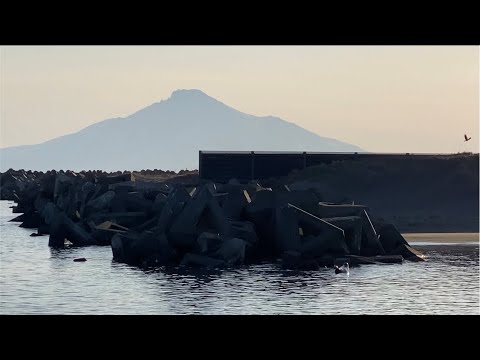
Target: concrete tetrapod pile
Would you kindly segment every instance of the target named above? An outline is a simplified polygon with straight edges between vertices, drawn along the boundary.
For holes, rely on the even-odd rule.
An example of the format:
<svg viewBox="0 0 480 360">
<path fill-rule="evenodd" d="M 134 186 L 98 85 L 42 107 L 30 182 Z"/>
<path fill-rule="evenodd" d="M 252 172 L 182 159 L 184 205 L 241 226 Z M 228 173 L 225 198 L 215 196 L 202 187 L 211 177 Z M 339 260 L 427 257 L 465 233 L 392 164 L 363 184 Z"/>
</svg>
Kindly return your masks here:
<svg viewBox="0 0 480 360">
<path fill-rule="evenodd" d="M 209 183 L 173 184 L 162 182 L 138 182 L 131 173 L 122 173 L 112 176 L 96 172 L 78 173 L 68 172 L 50 172 L 17 180 L 9 179 L 8 191 L 3 188 L 2 198 L 17 201 L 13 212 L 24 213 L 11 221 L 19 221 L 22 227 L 39 229 L 32 236 L 49 235 L 49 247 L 63 247 L 66 243 L 75 246 L 101 245 L 112 246 L 113 260 L 143 267 L 158 266 L 191 266 L 215 268 L 270 261 L 280 261 L 283 267 L 290 269 L 318 269 L 348 262 L 351 266 L 376 263 L 401 263 L 405 261 L 423 261 L 424 256 L 412 248 L 392 224 L 372 224 L 367 207 L 362 205 L 336 204 L 321 202 L 317 194 L 312 190 L 293 191 L 283 185 L 266 188 L 255 182 L 242 184 L 235 180 L 222 184 Z"/>
</svg>

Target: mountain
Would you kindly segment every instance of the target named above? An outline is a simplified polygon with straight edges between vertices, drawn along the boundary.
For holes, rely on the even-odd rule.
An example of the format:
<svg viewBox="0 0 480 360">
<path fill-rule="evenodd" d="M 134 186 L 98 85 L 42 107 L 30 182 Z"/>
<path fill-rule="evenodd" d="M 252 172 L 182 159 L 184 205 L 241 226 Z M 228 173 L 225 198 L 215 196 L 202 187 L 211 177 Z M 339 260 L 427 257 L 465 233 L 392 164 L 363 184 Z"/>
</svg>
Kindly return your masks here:
<svg viewBox="0 0 480 360">
<path fill-rule="evenodd" d="M 70 169 L 75 171 L 100 169 L 108 171 L 123 170 L 160 169 L 169 170 L 194 169 L 198 167 L 198 150 L 289 151 L 347 152 L 362 152 L 359 147 L 328 138 L 319 136 L 294 124 L 272 116 L 258 117 L 240 112 L 228 106 L 198 90 L 178 90 L 173 92 L 170 98 L 153 104 L 127 117 L 108 119 L 87 127 L 75 133 L 59 137 L 41 144 L 12 147 L 0 149 L 0 167 L 2 172 L 10 168 L 35 170 Z"/>
</svg>

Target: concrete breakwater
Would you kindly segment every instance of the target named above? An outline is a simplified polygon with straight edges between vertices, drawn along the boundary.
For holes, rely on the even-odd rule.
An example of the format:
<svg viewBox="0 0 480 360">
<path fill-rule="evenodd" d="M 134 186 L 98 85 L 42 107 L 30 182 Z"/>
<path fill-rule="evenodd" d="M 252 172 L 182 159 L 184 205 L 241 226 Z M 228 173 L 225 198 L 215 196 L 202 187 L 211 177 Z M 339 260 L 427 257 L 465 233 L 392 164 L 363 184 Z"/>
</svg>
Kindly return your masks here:
<svg viewBox="0 0 480 360">
<path fill-rule="evenodd" d="M 401 233 L 422 232 L 479 232 L 479 154 L 464 153 L 458 154 L 401 154 L 347 153 L 255 152 L 199 152 L 199 177 L 203 180 L 222 182 L 234 178 L 245 181 L 256 179 L 265 186 L 269 186 L 270 182 L 286 184 L 293 190 L 313 188 L 321 195 L 321 201 L 337 203 L 359 203 L 368 205 L 371 218 L 393 223 Z"/>
<path fill-rule="evenodd" d="M 100 245 L 111 246 L 114 260 L 140 266 L 178 266 L 225 267 L 280 259 L 283 267 L 293 269 L 313 269 L 348 262 L 351 266 L 381 262 L 386 263 L 400 263 L 404 261 L 420 261 L 425 258 L 410 246 L 392 224 L 371 221 L 367 206 L 323 202 L 315 190 L 292 190 L 287 186 L 279 184 L 266 186 L 254 181 L 241 183 L 233 179 L 223 183 L 203 181 L 188 174 L 170 174 L 149 182 L 128 172 L 109 174 L 101 172 L 59 172 L 35 173 L 22 171 L 2 173 L 1 190 L 2 199 L 16 201 L 14 212 L 23 214 L 12 220 L 20 222 L 22 227 L 37 229 L 36 236 L 49 235 L 49 246 L 62 247 L 69 243 L 78 246 Z"/>
</svg>

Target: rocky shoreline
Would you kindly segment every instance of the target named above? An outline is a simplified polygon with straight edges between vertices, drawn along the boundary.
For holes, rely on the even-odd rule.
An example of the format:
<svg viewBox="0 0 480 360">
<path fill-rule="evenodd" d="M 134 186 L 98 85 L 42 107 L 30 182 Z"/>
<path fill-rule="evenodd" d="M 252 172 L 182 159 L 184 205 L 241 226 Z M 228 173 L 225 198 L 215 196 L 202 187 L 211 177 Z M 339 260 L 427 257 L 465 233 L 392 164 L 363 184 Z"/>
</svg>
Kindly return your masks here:
<svg viewBox="0 0 480 360">
<path fill-rule="evenodd" d="M 243 184 L 233 179 L 226 183 L 203 182 L 192 172 L 173 173 L 156 170 L 133 173 L 127 172 L 107 173 L 99 171 L 80 172 L 64 171 L 35 172 L 10 170 L 1 175 L 1 199 L 16 201 L 13 213 L 23 213 L 10 221 L 19 222 L 21 227 L 38 229 L 32 236 L 48 235 L 50 247 L 103 245 L 112 247 L 113 260 L 143 267 L 177 265 L 214 268 L 281 260 L 282 266 L 289 269 L 315 269 L 326 266 L 330 267 L 348 262 L 351 266 L 376 263 L 401 263 L 405 261 L 423 261 L 424 256 L 412 248 L 392 224 L 371 220 L 367 206 L 359 205 L 325 203 L 314 190 L 292 190 L 285 185 L 266 186 L 254 181 Z"/>
</svg>

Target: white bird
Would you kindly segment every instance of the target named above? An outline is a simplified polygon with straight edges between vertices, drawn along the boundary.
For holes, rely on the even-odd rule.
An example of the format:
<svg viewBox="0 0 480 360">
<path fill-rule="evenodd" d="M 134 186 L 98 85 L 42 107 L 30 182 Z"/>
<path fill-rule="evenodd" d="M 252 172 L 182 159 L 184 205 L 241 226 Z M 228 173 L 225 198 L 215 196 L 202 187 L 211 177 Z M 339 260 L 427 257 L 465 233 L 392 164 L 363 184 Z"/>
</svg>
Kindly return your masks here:
<svg viewBox="0 0 480 360">
<path fill-rule="evenodd" d="M 350 274 L 349 273 L 349 265 L 348 263 L 344 263 L 341 267 L 339 267 L 336 265 L 334 266 L 335 270 L 335 274 L 344 273 Z"/>
</svg>

